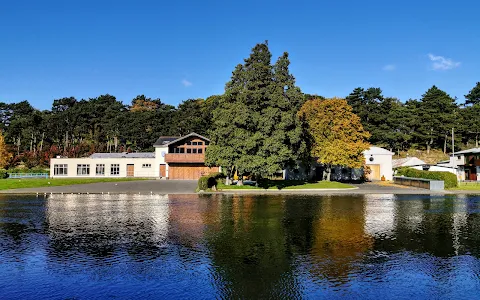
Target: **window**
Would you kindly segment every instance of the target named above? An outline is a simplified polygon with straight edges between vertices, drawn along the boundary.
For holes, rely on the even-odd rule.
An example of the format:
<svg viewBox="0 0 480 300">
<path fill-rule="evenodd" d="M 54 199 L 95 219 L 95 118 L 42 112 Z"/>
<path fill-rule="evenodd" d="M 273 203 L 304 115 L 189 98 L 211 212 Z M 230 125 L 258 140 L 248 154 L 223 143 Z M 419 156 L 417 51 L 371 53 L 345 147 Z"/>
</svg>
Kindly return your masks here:
<svg viewBox="0 0 480 300">
<path fill-rule="evenodd" d="M 180 148 L 180 153 L 185 153 L 185 148 Z"/>
<path fill-rule="evenodd" d="M 197 149 L 192 149 L 194 154 L 198 153 L 197 152 Z"/>
<path fill-rule="evenodd" d="M 105 175 L 105 165 L 103 164 L 97 164 L 96 167 L 96 175 Z"/>
<path fill-rule="evenodd" d="M 151 164 L 142 164 L 142 168 L 151 168 Z"/>
<path fill-rule="evenodd" d="M 80 176 L 85 175 L 89 175 L 90 173 L 90 165 L 86 164 L 77 164 L 77 175 Z"/>
<path fill-rule="evenodd" d="M 203 153 L 203 149 L 201 148 L 199 149 L 198 149 L 197 153 L 202 154 Z"/>
<path fill-rule="evenodd" d="M 174 148 L 174 153 L 180 153 L 180 148 Z"/>
<path fill-rule="evenodd" d="M 192 144 L 191 141 L 190 141 L 185 144 L 187 145 L 191 145 Z"/>
<path fill-rule="evenodd" d="M 188 154 L 192 153 L 192 149 L 187 149 L 187 153 L 190 153 Z"/>
<path fill-rule="evenodd" d="M 55 164 L 54 167 L 54 175 L 60 175 L 58 176 L 64 175 L 64 176 L 68 175 L 68 165 L 66 164 Z"/>
<path fill-rule="evenodd" d="M 119 164 L 112 164 L 111 166 L 110 175 L 119 175 L 119 173 L 120 169 Z"/>
<path fill-rule="evenodd" d="M 198 145 L 203 145 L 203 142 L 198 142 Z"/>
<path fill-rule="evenodd" d="M 461 159 L 461 156 L 457 156 L 457 159 Z"/>
<path fill-rule="evenodd" d="M 192 142 L 192 145 L 197 145 L 199 143 L 196 142 Z"/>
</svg>

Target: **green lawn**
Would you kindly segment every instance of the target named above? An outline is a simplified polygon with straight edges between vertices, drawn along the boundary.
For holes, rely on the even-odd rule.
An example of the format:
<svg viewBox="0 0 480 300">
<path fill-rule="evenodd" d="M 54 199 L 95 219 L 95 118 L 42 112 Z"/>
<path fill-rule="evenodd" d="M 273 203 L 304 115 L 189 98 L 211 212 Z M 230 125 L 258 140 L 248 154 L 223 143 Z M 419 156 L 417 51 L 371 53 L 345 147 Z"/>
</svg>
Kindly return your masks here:
<svg viewBox="0 0 480 300">
<path fill-rule="evenodd" d="M 338 182 L 330 182 L 326 181 L 314 182 L 310 182 L 287 180 L 269 180 L 265 181 L 258 187 L 247 185 L 241 186 L 233 185 L 227 186 L 222 183 L 218 183 L 217 189 L 221 190 L 226 189 L 260 190 L 265 189 L 284 189 L 288 190 L 293 189 L 334 189 L 349 188 L 353 188 L 353 186 L 346 184 Z"/>
<path fill-rule="evenodd" d="M 459 183 L 459 185 L 458 187 L 449 189 L 450 190 L 461 190 L 476 191 L 480 191 L 480 183 Z"/>
<path fill-rule="evenodd" d="M 81 184 L 85 184 L 103 182 L 135 181 L 136 180 L 145 180 L 145 178 L 51 178 L 47 179 L 41 178 L 26 178 L 24 179 L 6 179 L 0 180 L 0 190 L 14 189 L 25 188 L 46 187 L 51 186 L 60 186 Z"/>
</svg>

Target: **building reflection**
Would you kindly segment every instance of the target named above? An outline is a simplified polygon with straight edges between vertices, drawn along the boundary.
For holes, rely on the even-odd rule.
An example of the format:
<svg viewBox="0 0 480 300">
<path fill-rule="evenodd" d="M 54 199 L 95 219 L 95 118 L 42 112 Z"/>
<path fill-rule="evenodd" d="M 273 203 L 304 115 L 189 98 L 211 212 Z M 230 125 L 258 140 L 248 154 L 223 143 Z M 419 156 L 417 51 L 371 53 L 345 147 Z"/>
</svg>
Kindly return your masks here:
<svg viewBox="0 0 480 300">
<path fill-rule="evenodd" d="M 73 255 L 86 255 L 100 258 L 113 256 L 117 251 L 125 251 L 133 258 L 144 256 L 150 256 L 157 257 L 159 249 L 165 245 L 167 241 L 169 214 L 168 196 L 164 195 L 84 195 L 70 194 L 68 195 L 50 195 L 46 200 L 46 223 L 47 231 L 50 237 L 50 254 L 60 259 L 69 257 Z"/>
</svg>

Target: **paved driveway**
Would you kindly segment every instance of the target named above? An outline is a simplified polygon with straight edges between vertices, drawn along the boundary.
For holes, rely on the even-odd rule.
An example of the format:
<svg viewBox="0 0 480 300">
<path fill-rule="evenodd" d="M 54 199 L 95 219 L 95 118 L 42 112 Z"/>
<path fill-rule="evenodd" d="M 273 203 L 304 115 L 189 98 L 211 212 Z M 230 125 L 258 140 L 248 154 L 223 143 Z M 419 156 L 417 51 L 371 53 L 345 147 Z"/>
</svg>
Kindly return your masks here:
<svg viewBox="0 0 480 300">
<path fill-rule="evenodd" d="M 31 188 L 19 189 L 0 191 L 0 193 L 6 193 L 10 194 L 21 193 L 120 193 L 149 194 L 152 192 L 158 194 L 183 194 L 195 192 L 197 185 L 197 180 L 142 180 L 138 181 L 114 182 L 107 182 L 75 185 L 51 187 Z"/>
</svg>

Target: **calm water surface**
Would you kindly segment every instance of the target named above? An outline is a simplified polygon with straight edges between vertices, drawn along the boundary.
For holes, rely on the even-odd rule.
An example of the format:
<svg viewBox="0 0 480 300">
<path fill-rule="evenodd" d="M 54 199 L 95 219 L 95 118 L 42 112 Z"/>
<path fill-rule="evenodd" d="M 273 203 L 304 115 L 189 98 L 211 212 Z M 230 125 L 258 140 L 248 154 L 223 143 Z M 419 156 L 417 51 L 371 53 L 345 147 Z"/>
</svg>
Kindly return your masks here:
<svg viewBox="0 0 480 300">
<path fill-rule="evenodd" d="M 0 196 L 0 299 L 168 299 L 172 298 L 193 299 L 225 298 L 260 299 L 270 298 L 353 299 L 469 299 L 480 298 L 480 198 L 476 196 L 423 196 L 401 195 L 329 196 L 227 196 L 170 195 L 154 196 L 109 195 L 55 195 L 46 197 L 24 196 Z"/>
</svg>

